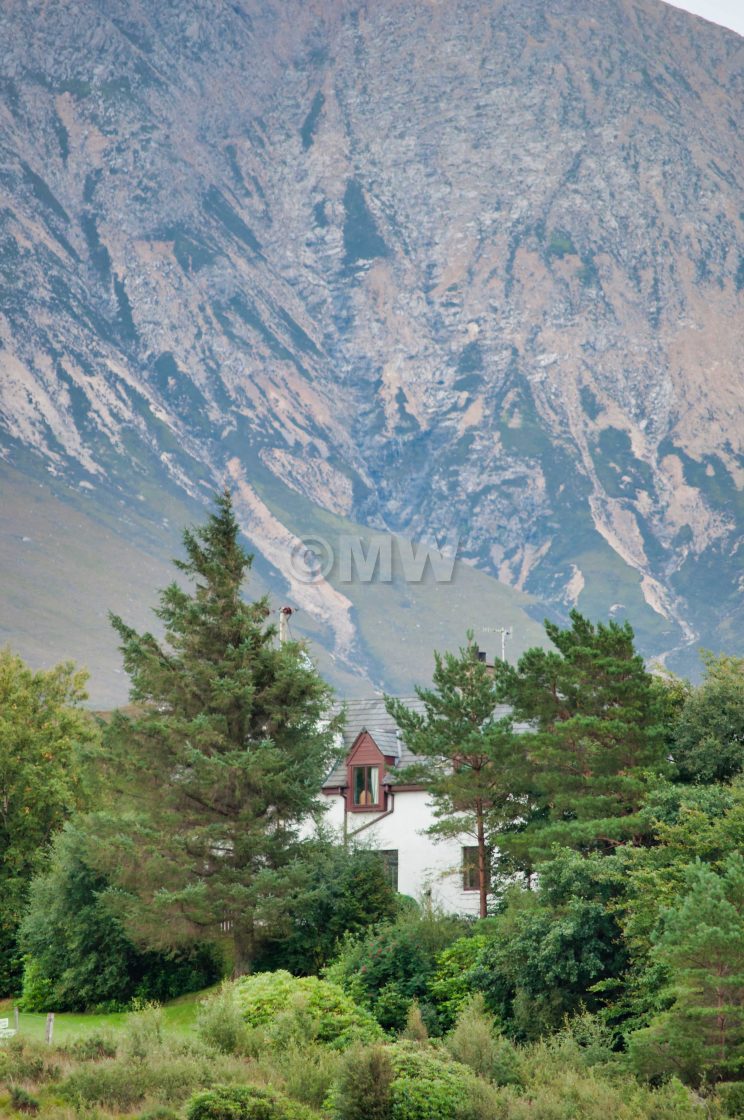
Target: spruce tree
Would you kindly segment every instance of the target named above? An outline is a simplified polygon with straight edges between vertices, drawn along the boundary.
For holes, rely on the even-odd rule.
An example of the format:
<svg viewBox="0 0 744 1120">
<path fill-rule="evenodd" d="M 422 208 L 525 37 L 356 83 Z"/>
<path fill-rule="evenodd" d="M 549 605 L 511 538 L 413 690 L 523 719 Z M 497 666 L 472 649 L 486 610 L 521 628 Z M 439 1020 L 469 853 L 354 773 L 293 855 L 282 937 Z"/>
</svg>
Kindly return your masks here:
<svg viewBox="0 0 744 1120">
<path fill-rule="evenodd" d="M 512 843 L 545 852 L 555 841 L 580 848 L 607 847 L 639 839 L 648 826 L 638 814 L 651 777 L 667 770 L 664 730 L 659 692 L 634 647 L 634 633 L 629 623 L 594 624 L 573 610 L 570 629 L 546 621 L 545 629 L 554 649 L 530 648 L 514 667 L 500 663 L 495 666 L 502 698 L 512 705 L 514 718 L 532 725 L 522 738 L 532 784 L 544 813 L 535 817 L 533 825 L 513 835 Z"/>
<path fill-rule="evenodd" d="M 175 582 L 162 591 L 156 614 L 166 630 L 162 642 L 149 633 L 138 634 L 118 617 L 112 617 L 131 682 L 132 714 L 116 713 L 105 736 L 110 778 L 133 811 L 98 819 L 100 863 L 130 897 L 124 902 L 131 930 L 149 945 L 166 946 L 231 932 L 235 975 L 248 970 L 259 939 L 275 931 L 289 889 L 300 846 L 300 826 L 314 811 L 319 788 L 333 758 L 335 726 L 326 720 L 331 694 L 298 642 L 278 644 L 267 600 L 245 601 L 241 591 L 253 559 L 242 548 L 229 491 L 223 492 L 205 526 L 184 532 L 186 559 L 175 564 L 194 588 L 186 590 Z"/>
<path fill-rule="evenodd" d="M 486 916 L 491 866 L 491 851 L 501 830 L 525 812 L 525 804 L 516 796 L 524 753 L 509 719 L 498 713 L 499 689 L 493 678 L 491 669 L 479 659 L 478 648 L 469 632 L 467 645 L 457 653 L 436 653 L 432 689 L 416 688 L 424 707 L 424 714 L 412 710 L 399 700 L 386 698 L 387 709 L 396 721 L 411 752 L 422 757 L 422 762 L 406 771 L 404 777 L 422 782 L 432 797 L 435 824 L 428 830 L 433 836 L 474 839 L 476 850 L 480 916 Z"/>
</svg>

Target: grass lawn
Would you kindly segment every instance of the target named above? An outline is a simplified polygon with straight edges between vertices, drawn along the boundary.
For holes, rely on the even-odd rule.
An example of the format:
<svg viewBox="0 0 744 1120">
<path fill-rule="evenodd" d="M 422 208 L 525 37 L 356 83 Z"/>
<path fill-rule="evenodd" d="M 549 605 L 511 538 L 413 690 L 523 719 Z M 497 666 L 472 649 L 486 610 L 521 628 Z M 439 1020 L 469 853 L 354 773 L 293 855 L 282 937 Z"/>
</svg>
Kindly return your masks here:
<svg viewBox="0 0 744 1120">
<path fill-rule="evenodd" d="M 99 1030 L 122 1030 L 128 1018 L 129 1012 L 113 1013 L 55 1013 L 53 1043 L 62 1045 L 73 1038 Z M 165 1005 L 163 1009 L 163 1024 L 167 1033 L 184 1036 L 191 1032 L 195 1023 L 198 1003 L 214 988 L 183 996 Z M 45 1036 L 46 1014 L 21 1012 L 19 1018 L 19 1035 L 30 1039 L 43 1041 Z M 0 1000 L 0 1018 L 8 1018 L 13 1027 L 13 1002 Z"/>
</svg>

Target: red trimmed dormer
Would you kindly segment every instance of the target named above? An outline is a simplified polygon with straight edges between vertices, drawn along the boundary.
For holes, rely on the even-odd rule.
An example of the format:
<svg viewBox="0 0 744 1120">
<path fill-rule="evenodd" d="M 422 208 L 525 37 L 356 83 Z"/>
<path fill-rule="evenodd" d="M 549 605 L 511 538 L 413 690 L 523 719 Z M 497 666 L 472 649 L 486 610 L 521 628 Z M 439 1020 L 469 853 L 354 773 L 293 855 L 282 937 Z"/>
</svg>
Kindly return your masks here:
<svg viewBox="0 0 744 1120">
<path fill-rule="evenodd" d="M 346 760 L 347 778 L 346 788 L 347 810 L 353 812 L 369 812 L 385 810 L 387 790 L 385 780 L 388 766 L 394 765 L 394 758 L 383 755 L 372 735 L 364 728 L 354 741 Z"/>
</svg>

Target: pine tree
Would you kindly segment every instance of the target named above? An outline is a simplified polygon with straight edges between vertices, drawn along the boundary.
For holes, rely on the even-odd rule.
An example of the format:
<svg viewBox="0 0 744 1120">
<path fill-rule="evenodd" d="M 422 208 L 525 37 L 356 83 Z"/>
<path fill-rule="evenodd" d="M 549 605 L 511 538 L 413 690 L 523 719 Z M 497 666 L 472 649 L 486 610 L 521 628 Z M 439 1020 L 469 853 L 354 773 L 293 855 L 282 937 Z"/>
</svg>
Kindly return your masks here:
<svg viewBox="0 0 744 1120">
<path fill-rule="evenodd" d="M 499 663 L 496 667 L 501 697 L 512 705 L 514 718 L 533 725 L 522 738 L 533 783 L 546 814 L 535 817 L 535 825 L 513 836 L 513 844 L 544 851 L 557 842 L 581 848 L 610 847 L 641 837 L 646 826 L 638 814 L 651 776 L 667 770 L 659 692 L 634 647 L 634 633 L 629 623 L 592 624 L 577 611 L 571 613 L 571 628 L 563 629 L 546 620 L 545 629 L 554 649 L 531 648 L 520 659 L 516 668 Z"/>
<path fill-rule="evenodd" d="M 670 969 L 672 1006 L 649 1027 L 631 1036 L 631 1054 L 638 1070 L 650 1076 L 674 1070 L 687 1080 L 741 1078 L 744 1074 L 744 859 L 737 851 L 727 858 L 720 874 L 698 860 L 688 868 L 687 891 L 677 904 L 662 914 L 661 929 L 651 957 Z"/>
<path fill-rule="evenodd" d="M 326 720 L 331 693 L 297 642 L 278 644 L 266 598 L 246 603 L 240 592 L 252 560 L 241 546 L 230 494 L 225 490 L 205 526 L 183 533 L 187 560 L 175 562 L 194 587 L 189 592 L 174 582 L 161 593 L 157 615 L 166 630 L 163 642 L 148 633 L 140 635 L 116 616 L 111 620 L 120 638 L 136 714 L 116 713 L 105 736 L 111 779 L 137 812 L 98 819 L 100 864 L 129 895 L 126 905 L 131 929 L 152 946 L 174 945 L 232 929 L 235 974 L 248 970 L 259 939 L 276 929 L 298 855 L 300 825 L 314 810 L 318 791 L 333 757 L 334 726 Z"/>
<path fill-rule="evenodd" d="M 436 821 L 429 831 L 434 836 L 457 838 L 473 837 L 476 849 L 480 916 L 486 916 L 492 853 L 498 831 L 525 812 L 525 805 L 515 794 L 524 754 L 509 718 L 498 716 L 499 689 L 492 676 L 492 670 L 481 660 L 471 632 L 458 654 L 436 653 L 432 689 L 416 688 L 424 707 L 424 714 L 413 711 L 400 701 L 387 697 L 387 710 L 394 717 L 410 750 L 424 759 L 420 765 L 408 769 L 404 777 L 422 782 L 431 795 Z"/>
</svg>

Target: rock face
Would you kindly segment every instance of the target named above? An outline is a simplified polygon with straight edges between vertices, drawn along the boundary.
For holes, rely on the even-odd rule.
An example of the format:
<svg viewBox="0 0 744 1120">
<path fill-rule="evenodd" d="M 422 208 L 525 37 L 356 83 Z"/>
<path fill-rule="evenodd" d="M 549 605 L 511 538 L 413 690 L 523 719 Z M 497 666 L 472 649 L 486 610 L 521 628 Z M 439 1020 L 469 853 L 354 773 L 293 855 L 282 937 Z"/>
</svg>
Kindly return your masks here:
<svg viewBox="0 0 744 1120">
<path fill-rule="evenodd" d="M 0 217 L 0 446 L 7 461 L 32 473 L 40 464 L 101 506 L 143 504 L 157 521 L 164 490 L 199 500 L 227 477 L 237 489 L 253 541 L 278 572 L 293 540 L 270 498 L 275 481 L 332 514 L 415 538 L 429 531 L 461 537 L 463 555 L 475 566 L 563 611 L 574 603 L 591 615 L 630 613 L 646 650 L 686 669 L 685 652 L 700 642 L 741 651 L 744 484 L 744 139 L 744 39 L 654 0 L 178 0 L 7 2 L 0 13 Z M 354 614 L 338 589 L 322 584 L 306 607 L 347 644 Z"/>
</svg>

